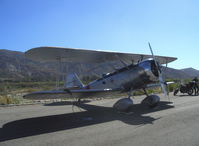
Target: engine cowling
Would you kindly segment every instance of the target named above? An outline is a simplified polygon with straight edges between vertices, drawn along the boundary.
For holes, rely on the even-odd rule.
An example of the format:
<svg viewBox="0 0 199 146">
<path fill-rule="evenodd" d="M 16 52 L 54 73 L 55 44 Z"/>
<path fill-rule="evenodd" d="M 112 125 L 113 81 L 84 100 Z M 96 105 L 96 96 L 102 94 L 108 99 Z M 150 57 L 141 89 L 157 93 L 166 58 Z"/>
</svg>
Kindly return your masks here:
<svg viewBox="0 0 199 146">
<path fill-rule="evenodd" d="M 117 110 L 123 112 L 129 111 L 128 110 L 133 104 L 133 100 L 130 98 L 124 98 L 119 100 L 112 106 Z"/>
<path fill-rule="evenodd" d="M 150 107 L 154 107 L 157 106 L 158 102 L 159 104 L 160 98 L 160 97 L 156 95 L 152 95 L 148 96 L 140 103 L 146 105 Z"/>
</svg>

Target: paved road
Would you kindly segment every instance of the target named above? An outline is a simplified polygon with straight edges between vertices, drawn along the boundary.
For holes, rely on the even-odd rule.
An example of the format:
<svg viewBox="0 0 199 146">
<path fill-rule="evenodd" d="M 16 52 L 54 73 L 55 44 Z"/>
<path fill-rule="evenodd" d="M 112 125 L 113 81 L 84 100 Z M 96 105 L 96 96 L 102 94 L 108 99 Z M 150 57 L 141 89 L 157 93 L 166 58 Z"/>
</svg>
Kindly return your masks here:
<svg viewBox="0 0 199 146">
<path fill-rule="evenodd" d="M 110 108 L 117 99 L 108 99 L 89 102 L 81 105 L 81 109 L 74 107 L 74 112 L 72 111 L 72 107 L 70 102 L 48 104 L 46 105 L 32 105 L 8 107 L 0 107 L 0 146 L 12 145 L 17 146 L 30 145 L 34 146 L 39 145 L 61 146 L 65 145 L 74 146 L 118 146 L 122 145 L 141 146 L 176 146 L 174 145 L 184 146 L 199 145 L 199 96 L 180 96 L 176 97 L 171 97 L 171 100 L 175 103 L 168 102 L 168 99 L 162 98 L 162 101 L 158 107 L 154 109 L 149 109 L 138 104 L 143 97 L 138 98 L 136 97 L 134 106 L 129 114 L 117 113 L 114 109 Z"/>
</svg>

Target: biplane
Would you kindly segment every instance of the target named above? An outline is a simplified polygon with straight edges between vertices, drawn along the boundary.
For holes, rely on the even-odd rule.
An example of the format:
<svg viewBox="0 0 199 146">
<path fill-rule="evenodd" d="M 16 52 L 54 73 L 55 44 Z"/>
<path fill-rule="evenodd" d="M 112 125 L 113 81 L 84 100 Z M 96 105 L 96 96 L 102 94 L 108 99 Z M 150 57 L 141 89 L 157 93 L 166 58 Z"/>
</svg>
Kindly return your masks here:
<svg viewBox="0 0 199 146">
<path fill-rule="evenodd" d="M 176 57 L 155 56 L 149 42 L 149 47 L 152 55 L 126 53 L 109 51 L 91 50 L 69 48 L 49 47 L 40 47 L 31 49 L 25 52 L 25 56 L 31 59 L 36 61 L 49 62 L 57 62 L 61 61 L 65 62 L 88 63 L 93 63 L 95 64 L 112 61 L 120 61 L 123 65 L 123 67 L 114 71 L 110 73 L 102 74 L 104 75 L 100 78 L 91 82 L 86 85 L 83 84 L 79 78 L 76 73 L 69 74 L 65 82 L 65 86 L 61 89 L 48 91 L 41 91 L 30 93 L 24 96 L 24 98 L 29 99 L 50 99 L 64 97 L 71 97 L 81 100 L 79 99 L 90 97 L 104 97 L 120 93 L 127 93 L 128 97 L 118 100 L 114 105 L 115 108 L 120 111 L 125 111 L 133 105 L 133 101 L 131 97 L 134 91 L 142 89 L 147 97 L 141 102 L 148 106 L 153 107 L 157 105 L 160 100 L 159 96 L 155 95 L 149 95 L 145 89 L 156 86 L 160 86 L 166 97 L 167 95 L 167 89 L 166 87 L 168 83 L 164 81 L 162 73 L 163 72 L 162 65 L 167 64 L 177 59 Z"/>
</svg>

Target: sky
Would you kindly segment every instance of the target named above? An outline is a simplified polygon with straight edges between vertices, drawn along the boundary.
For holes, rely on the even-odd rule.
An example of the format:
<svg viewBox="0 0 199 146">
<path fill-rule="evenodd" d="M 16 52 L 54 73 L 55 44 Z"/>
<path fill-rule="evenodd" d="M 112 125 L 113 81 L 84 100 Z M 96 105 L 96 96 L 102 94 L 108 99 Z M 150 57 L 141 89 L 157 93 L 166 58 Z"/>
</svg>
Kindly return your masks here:
<svg viewBox="0 0 199 146">
<path fill-rule="evenodd" d="M 89 49 L 94 50 L 103 50 L 147 54 L 151 54 L 147 43 L 150 42 L 155 55 L 177 57 L 178 60 L 169 64 L 168 66 L 178 69 L 192 67 L 199 70 L 199 1 L 197 0 L 0 0 L 0 49 L 5 49 L 25 52 L 31 48 L 43 46 L 52 46 Z"/>
</svg>

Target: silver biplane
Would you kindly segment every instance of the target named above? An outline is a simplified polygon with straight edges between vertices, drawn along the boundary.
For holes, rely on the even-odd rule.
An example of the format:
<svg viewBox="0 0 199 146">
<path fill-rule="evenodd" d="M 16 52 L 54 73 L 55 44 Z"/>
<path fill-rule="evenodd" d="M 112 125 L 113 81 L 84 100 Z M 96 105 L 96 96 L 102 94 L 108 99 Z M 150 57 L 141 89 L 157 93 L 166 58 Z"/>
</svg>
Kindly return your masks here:
<svg viewBox="0 0 199 146">
<path fill-rule="evenodd" d="M 141 89 L 145 92 L 146 98 L 141 102 L 151 107 L 156 106 L 160 100 L 159 96 L 155 95 L 148 95 L 146 91 L 147 88 L 157 86 L 161 86 L 163 92 L 167 97 L 167 92 L 166 85 L 169 84 L 163 80 L 162 73 L 162 64 L 167 64 L 177 59 L 178 58 L 173 57 L 159 56 L 155 56 L 149 43 L 149 47 L 151 51 L 151 55 L 137 54 L 114 52 L 107 51 L 89 50 L 68 48 L 50 47 L 40 47 L 31 49 L 24 53 L 27 57 L 33 60 L 50 62 L 51 61 L 76 62 L 87 63 L 101 63 L 109 61 L 121 61 L 125 66 L 113 72 L 105 74 L 100 78 L 91 82 L 86 85 L 83 84 L 75 73 L 68 75 L 64 88 L 57 90 L 47 91 L 43 91 L 35 92 L 25 95 L 24 98 L 29 99 L 45 99 L 65 97 L 71 97 L 75 98 L 80 99 L 88 97 L 104 97 L 110 95 L 126 92 L 128 94 L 128 98 L 123 98 L 117 101 L 114 105 L 115 108 L 120 111 L 125 111 L 133 105 L 133 101 L 130 97 L 133 95 L 133 91 Z"/>
</svg>

